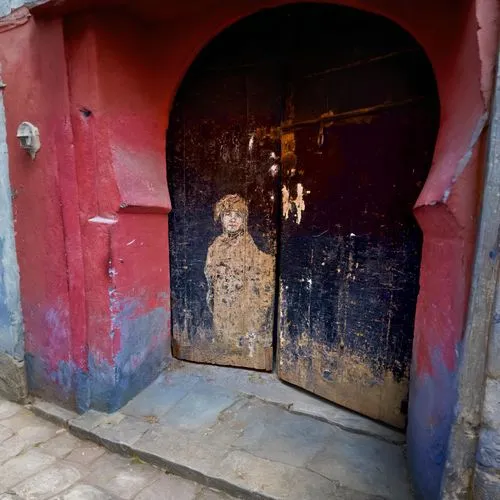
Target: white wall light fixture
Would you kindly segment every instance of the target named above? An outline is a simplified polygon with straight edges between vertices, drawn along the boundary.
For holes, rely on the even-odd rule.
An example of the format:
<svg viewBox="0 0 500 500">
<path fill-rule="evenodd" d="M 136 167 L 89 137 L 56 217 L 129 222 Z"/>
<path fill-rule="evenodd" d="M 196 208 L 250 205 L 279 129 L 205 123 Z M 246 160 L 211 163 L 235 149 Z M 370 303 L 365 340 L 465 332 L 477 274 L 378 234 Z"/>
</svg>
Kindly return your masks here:
<svg viewBox="0 0 500 500">
<path fill-rule="evenodd" d="M 18 126 L 17 133 L 17 137 L 19 141 L 22 148 L 28 152 L 34 161 L 36 154 L 39 150 L 41 146 L 38 128 L 29 122 L 23 122 Z"/>
</svg>

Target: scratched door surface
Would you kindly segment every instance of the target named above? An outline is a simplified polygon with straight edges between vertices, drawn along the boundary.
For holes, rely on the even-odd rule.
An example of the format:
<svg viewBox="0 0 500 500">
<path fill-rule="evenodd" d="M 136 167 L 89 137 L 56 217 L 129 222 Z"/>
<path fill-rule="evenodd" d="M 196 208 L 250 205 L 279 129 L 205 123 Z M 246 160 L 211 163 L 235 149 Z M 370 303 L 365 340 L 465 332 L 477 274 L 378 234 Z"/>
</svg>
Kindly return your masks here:
<svg viewBox="0 0 500 500">
<path fill-rule="evenodd" d="M 302 43 L 292 49 L 298 54 L 290 71 L 290 89 L 282 132 L 283 160 L 283 210 L 280 267 L 280 317 L 278 374 L 281 378 L 349 408 L 396 426 L 404 426 L 410 361 L 421 252 L 421 234 L 411 211 L 429 171 L 437 128 L 435 90 L 429 66 L 421 52 L 407 35 L 386 20 L 353 12 L 343 19 L 297 23 L 295 38 Z M 312 24 L 316 27 L 314 35 L 307 30 Z"/>
<path fill-rule="evenodd" d="M 257 41 L 250 46 L 244 41 L 248 39 L 246 33 L 228 34 L 212 43 L 199 58 L 188 74 L 176 99 L 169 126 L 167 167 L 173 207 L 170 224 L 173 355 L 186 360 L 267 370 L 272 369 L 273 357 L 276 233 L 278 172 L 276 163 L 279 159 L 279 136 L 270 129 L 280 123 L 282 107 L 280 81 L 265 46 Z"/>
</svg>

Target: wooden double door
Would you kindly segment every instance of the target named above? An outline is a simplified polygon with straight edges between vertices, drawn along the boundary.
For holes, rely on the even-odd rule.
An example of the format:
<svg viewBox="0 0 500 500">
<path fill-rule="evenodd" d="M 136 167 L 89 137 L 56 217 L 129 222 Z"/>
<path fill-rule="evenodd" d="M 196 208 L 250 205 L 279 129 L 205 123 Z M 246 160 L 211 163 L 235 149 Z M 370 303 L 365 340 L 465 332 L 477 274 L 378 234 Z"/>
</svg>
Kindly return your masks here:
<svg viewBox="0 0 500 500">
<path fill-rule="evenodd" d="M 436 90 L 428 60 L 411 37 L 389 21 L 346 8 L 315 5 L 300 5 L 260 12 L 225 31 L 206 48 L 193 65 L 177 95 L 169 124 L 167 168 L 173 207 L 170 224 L 173 354 L 181 359 L 264 370 L 275 369 L 280 378 L 361 413 L 396 426 L 404 426 L 422 237 L 411 210 L 425 180 L 431 163 L 438 121 Z"/>
</svg>

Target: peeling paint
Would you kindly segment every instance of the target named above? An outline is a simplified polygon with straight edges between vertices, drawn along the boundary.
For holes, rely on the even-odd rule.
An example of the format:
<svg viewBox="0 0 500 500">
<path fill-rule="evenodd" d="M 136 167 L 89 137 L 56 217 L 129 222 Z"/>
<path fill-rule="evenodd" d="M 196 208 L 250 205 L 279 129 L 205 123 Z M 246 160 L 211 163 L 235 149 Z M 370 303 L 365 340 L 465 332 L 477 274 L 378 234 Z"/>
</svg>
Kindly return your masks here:
<svg viewBox="0 0 500 500">
<path fill-rule="evenodd" d="M 499 5 L 497 0 L 476 0 L 477 39 L 478 43 L 479 57 L 481 61 L 481 90 L 485 107 L 486 108 L 490 107 L 491 96 L 493 88 L 494 74 L 498 48 L 498 36 L 497 38 L 498 27 Z"/>
<path fill-rule="evenodd" d="M 296 188 L 297 190 L 297 195 L 295 199 L 290 198 L 290 193 L 287 187 L 285 186 L 282 187 L 282 213 L 285 220 L 288 220 L 289 216 L 292 211 L 294 212 L 296 218 L 295 221 L 299 226 L 302 220 L 302 215 L 306 207 L 304 199 L 304 189 L 301 183 L 298 183 Z"/>
<path fill-rule="evenodd" d="M 89 221 L 88 222 L 112 225 L 117 223 L 117 218 L 115 217 L 110 217 L 96 216 L 87 220 Z"/>
<path fill-rule="evenodd" d="M 255 136 L 255 135 L 256 134 L 252 133 L 249 140 L 248 149 L 249 152 L 252 152 L 254 144 Z"/>
<path fill-rule="evenodd" d="M 291 207 L 290 195 L 288 190 L 286 186 L 282 186 L 282 209 L 283 217 L 287 220 L 288 220 Z"/>
<path fill-rule="evenodd" d="M 479 118 L 473 131 L 471 137 L 467 151 L 465 153 L 459 161 L 456 168 L 452 183 L 453 184 L 458 178 L 469 163 L 474 149 L 481 136 L 481 135 L 487 124 L 489 115 L 488 111 L 485 111 Z M 451 190 L 451 185 L 445 192 Z"/>
<path fill-rule="evenodd" d="M 294 202 L 296 209 L 297 216 L 296 217 L 296 222 L 300 225 L 302 218 L 302 214 L 305 210 L 305 203 L 303 198 L 304 192 L 304 191 L 303 187 L 301 183 L 297 183 L 297 196 Z"/>
</svg>

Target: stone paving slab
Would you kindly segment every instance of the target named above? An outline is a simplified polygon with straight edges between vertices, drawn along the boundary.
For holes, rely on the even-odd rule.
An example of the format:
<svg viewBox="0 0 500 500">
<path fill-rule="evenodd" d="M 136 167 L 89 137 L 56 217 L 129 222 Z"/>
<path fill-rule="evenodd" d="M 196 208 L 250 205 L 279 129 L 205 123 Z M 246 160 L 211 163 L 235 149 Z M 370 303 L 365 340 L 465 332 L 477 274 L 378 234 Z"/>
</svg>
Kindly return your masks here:
<svg viewBox="0 0 500 500">
<path fill-rule="evenodd" d="M 64 426 L 67 421 L 78 416 L 77 413 L 42 400 L 37 398 L 36 397 L 35 404 L 26 405 L 36 415 L 43 417 L 46 420 L 48 420 L 55 424 L 60 426 Z"/>
<path fill-rule="evenodd" d="M 20 436 L 14 434 L 13 436 L 0 444 L 0 465 L 7 461 L 16 456 L 30 447 Z"/>
<path fill-rule="evenodd" d="M 177 403 L 186 396 L 193 387 L 204 379 L 195 376 L 187 377 L 181 374 L 178 376 L 171 374 L 167 375 L 165 371 L 149 386 L 127 404 L 121 411 L 124 414 L 132 416 L 142 416 L 146 417 L 151 416 L 159 417 L 171 409 Z"/>
<path fill-rule="evenodd" d="M 244 421 L 245 425 L 239 436 L 231 445 L 235 448 L 241 449 L 253 455 L 273 461 L 298 467 L 303 467 L 325 448 L 325 443 L 332 443 L 337 441 L 337 434 L 344 434 L 329 424 L 310 418 L 306 418 L 289 413 L 274 405 L 251 403 L 232 419 L 238 422 Z"/>
<path fill-rule="evenodd" d="M 87 441 L 82 441 L 80 445 L 71 451 L 66 457 L 68 461 L 82 465 L 88 465 L 92 463 L 107 451 L 103 447 Z"/>
<path fill-rule="evenodd" d="M 363 435 L 348 435 L 342 432 L 337 432 L 335 438 L 335 446 L 326 447 L 308 463 L 307 468 L 334 481 L 339 481 L 344 487 L 360 491 L 369 492 L 380 497 L 389 498 L 393 497 L 398 499 L 411 498 L 408 485 L 409 481 L 406 468 L 406 463 L 403 454 L 394 453 L 394 446 L 380 441 L 376 443 L 372 440 Z"/>
<path fill-rule="evenodd" d="M 0 399 L 0 420 L 4 420 L 9 418 L 11 417 L 20 411 L 20 406 L 16 404 L 6 400 L 2 399 Z"/>
<path fill-rule="evenodd" d="M 84 477 L 85 474 L 80 471 L 77 466 L 63 462 L 54 464 L 22 482 L 16 486 L 12 488 L 12 491 L 22 498 L 35 498 L 41 500 L 46 500 L 58 494 L 74 484 Z M 25 457 L 19 457 L 23 460 Z"/>
<path fill-rule="evenodd" d="M 78 484 L 65 492 L 52 498 L 54 500 L 112 500 L 117 497 L 113 497 L 109 494 L 90 485 L 84 484 Z"/>
<path fill-rule="evenodd" d="M 230 500 L 229 495 L 182 478 L 165 474 L 165 471 L 142 462 L 136 458 L 125 457 L 108 452 L 105 448 L 89 441 L 83 441 L 70 434 L 67 428 L 56 426 L 19 406 L 0 399 L 0 500 L 194 500 Z M 89 426 L 91 421 L 96 425 L 101 425 L 110 433 L 117 431 L 111 437 L 118 439 L 123 435 L 135 432 L 125 415 L 91 415 L 84 422 Z M 44 402 L 37 414 L 47 415 L 52 422 L 60 422 L 65 425 L 77 415 Z M 122 424 L 124 428 L 118 429 L 109 422 Z M 145 430 L 137 424 L 137 429 Z"/>
<path fill-rule="evenodd" d="M 235 368 L 190 363 L 174 360 L 168 369 L 150 387 L 150 392 L 145 391 L 123 408 L 121 412 L 134 416 L 138 415 L 136 409 L 138 405 L 151 406 L 152 399 L 158 402 L 161 409 L 162 398 L 156 396 L 159 390 L 164 391 L 164 399 L 173 388 L 182 387 L 188 388 L 201 383 L 206 383 L 224 388 L 229 391 L 253 396 L 268 402 L 283 406 L 293 413 L 308 415 L 327 422 L 349 431 L 370 435 L 398 444 L 405 444 L 405 435 L 401 432 L 319 398 L 302 390 L 280 381 L 274 373 L 267 373 Z"/>
<path fill-rule="evenodd" d="M 166 426 L 190 430 L 194 430 L 204 428 L 209 428 L 216 423 L 218 416 L 226 409 L 233 405 L 238 400 L 238 394 L 226 388 L 205 382 L 200 382 L 193 386 L 186 396 L 179 401 L 159 418 L 160 423 Z"/>
<path fill-rule="evenodd" d="M 140 463 L 132 464 L 129 459 L 115 454 L 105 454 L 99 458 L 92 464 L 87 483 L 127 500 L 134 498 L 137 494 L 151 483 L 160 478 L 161 472 L 149 465 Z"/>
<path fill-rule="evenodd" d="M 288 465 L 259 458 L 242 451 L 232 451 L 220 465 L 217 472 L 218 476 L 237 485 L 253 494 L 258 498 L 275 498 L 291 500 L 314 500 L 325 499 L 348 500 L 374 500 L 381 497 L 345 488 L 340 484 L 306 469 L 293 467 Z"/>
<path fill-rule="evenodd" d="M 51 455 L 57 458 L 62 458 L 68 455 L 80 445 L 80 440 L 77 438 L 71 435 L 64 429 L 60 429 L 56 434 L 56 436 L 38 446 L 38 449 L 43 452 Z"/>
<path fill-rule="evenodd" d="M 6 440 L 11 437 L 14 433 L 12 430 L 6 427 L 4 427 L 0 425 L 0 443 Z"/>
<path fill-rule="evenodd" d="M 176 500 L 184 495 L 185 500 L 195 500 L 198 493 L 199 487 L 196 483 L 187 481 L 184 479 L 174 475 L 168 474 L 169 475 L 164 475 L 141 492 L 136 498 L 136 500 L 154 500 L 161 498 L 164 492 L 168 492 L 163 498 L 166 500 Z"/>
<path fill-rule="evenodd" d="M 43 453 L 35 449 L 30 449 L 23 454 L 10 459 L 1 466 L 0 471 L 0 491 L 5 491 L 11 488 L 17 484 L 52 464 L 57 460 L 53 457 Z"/>
</svg>

